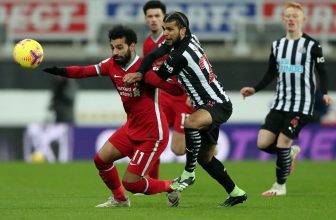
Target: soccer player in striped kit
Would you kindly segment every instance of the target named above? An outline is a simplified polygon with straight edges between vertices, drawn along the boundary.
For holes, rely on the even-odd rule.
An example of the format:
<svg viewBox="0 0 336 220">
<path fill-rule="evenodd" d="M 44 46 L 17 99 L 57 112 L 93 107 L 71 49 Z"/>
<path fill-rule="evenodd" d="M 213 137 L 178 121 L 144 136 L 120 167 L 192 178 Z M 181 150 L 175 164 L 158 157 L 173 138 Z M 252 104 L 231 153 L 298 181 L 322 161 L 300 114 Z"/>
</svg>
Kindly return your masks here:
<svg viewBox="0 0 336 220">
<path fill-rule="evenodd" d="M 299 146 L 292 146 L 293 140 L 297 138 L 301 129 L 311 120 L 313 113 L 315 98 L 316 86 L 316 72 L 318 73 L 321 91 L 323 92 L 323 99 L 326 106 L 332 105 L 333 100 L 327 93 L 327 75 L 324 66 L 325 62 L 320 44 L 302 31 L 304 19 L 304 10 L 302 6 L 295 2 L 290 2 L 285 5 L 283 13 L 283 21 L 287 35 L 275 41 L 272 44 L 268 70 L 262 80 L 254 87 L 244 87 L 240 91 L 244 98 L 252 95 L 266 87 L 271 81 L 277 78 L 277 83 L 275 97 L 270 111 L 266 117 L 265 121 L 260 130 L 258 136 L 257 144 L 259 149 L 271 154 L 276 154 L 276 181 L 270 189 L 261 194 L 264 196 L 277 196 L 286 195 L 286 181 L 293 167 L 295 159 L 300 151 Z"/>
<path fill-rule="evenodd" d="M 244 190 L 240 189 L 231 178 L 223 164 L 214 156 L 219 133 L 219 129 L 220 125 L 227 121 L 232 113 L 232 105 L 230 100 L 214 72 L 210 63 L 197 37 L 190 32 L 188 19 L 183 13 L 175 11 L 167 14 L 164 18 L 164 34 L 166 38 L 165 43 L 161 45 L 145 57 L 137 73 L 132 73 L 124 75 L 124 82 L 130 84 L 142 79 L 148 68 L 157 58 L 168 53 L 168 57 L 155 73 L 163 79 L 175 76 L 187 92 L 191 99 L 195 110 L 185 121 L 184 127 L 186 143 L 186 163 L 185 168 L 181 176 L 175 180 L 171 187 L 176 190 L 181 191 L 194 183 L 195 179 L 195 171 L 196 161 L 201 165 L 203 169 L 225 189 L 229 196 L 220 206 L 229 207 L 242 203 L 247 200 L 247 196 Z"/>
</svg>

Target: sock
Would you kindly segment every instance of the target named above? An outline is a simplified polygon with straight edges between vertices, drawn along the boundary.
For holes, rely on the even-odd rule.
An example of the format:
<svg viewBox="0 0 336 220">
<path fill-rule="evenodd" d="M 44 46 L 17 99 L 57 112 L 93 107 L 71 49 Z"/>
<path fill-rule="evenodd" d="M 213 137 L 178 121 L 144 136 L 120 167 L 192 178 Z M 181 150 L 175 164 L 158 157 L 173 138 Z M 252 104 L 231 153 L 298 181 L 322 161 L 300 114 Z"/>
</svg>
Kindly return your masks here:
<svg viewBox="0 0 336 220">
<path fill-rule="evenodd" d="M 126 194 L 125 196 L 125 192 L 122 186 L 120 185 L 121 186 L 116 189 L 112 189 L 113 197 L 117 200 L 122 201 L 126 201 L 127 199 Z"/>
<path fill-rule="evenodd" d="M 213 157 L 209 163 L 204 164 L 200 164 L 203 168 L 205 170 L 209 173 L 211 177 L 215 179 L 216 181 L 222 185 L 228 194 L 229 194 L 234 190 L 235 184 L 228 174 L 225 167 L 224 166 L 217 158 Z"/>
<path fill-rule="evenodd" d="M 122 188 L 117 169 L 116 168 L 113 164 L 114 163 L 105 162 L 96 154 L 94 158 L 94 162 L 96 166 L 96 167 L 99 171 L 99 174 L 102 179 L 106 185 L 112 192 L 114 198 L 120 201 L 126 201 L 127 199 L 126 195 L 123 188 Z"/>
<path fill-rule="evenodd" d="M 199 150 L 201 146 L 201 136 L 199 130 L 197 129 L 184 128 L 185 133 L 186 145 L 186 161 L 185 170 L 189 172 L 193 172 L 195 169 L 197 159 Z"/>
<path fill-rule="evenodd" d="M 245 191 L 244 191 L 237 186 L 235 186 L 231 193 L 229 195 L 233 197 L 241 196 L 245 194 Z"/>
<path fill-rule="evenodd" d="M 266 148 L 259 148 L 259 150 L 263 151 L 269 154 L 276 154 L 277 152 L 276 144 L 275 142 L 273 143 Z"/>
<path fill-rule="evenodd" d="M 286 183 L 286 180 L 290 172 L 291 159 L 290 156 L 290 148 L 278 148 L 277 146 L 277 151 L 276 170 L 276 174 L 277 182 L 278 184 L 282 184 Z"/>
<path fill-rule="evenodd" d="M 148 175 L 150 178 L 157 179 L 159 178 L 159 171 L 160 159 L 158 159 L 153 165 L 153 166 L 149 172 Z"/>
<path fill-rule="evenodd" d="M 123 182 L 124 188 L 133 193 L 143 193 L 147 195 L 150 195 L 165 192 L 169 192 L 171 191 L 170 184 L 173 182 L 170 180 L 161 180 L 149 178 L 143 178 L 137 182 L 133 183 L 131 183 L 124 181 Z"/>
</svg>

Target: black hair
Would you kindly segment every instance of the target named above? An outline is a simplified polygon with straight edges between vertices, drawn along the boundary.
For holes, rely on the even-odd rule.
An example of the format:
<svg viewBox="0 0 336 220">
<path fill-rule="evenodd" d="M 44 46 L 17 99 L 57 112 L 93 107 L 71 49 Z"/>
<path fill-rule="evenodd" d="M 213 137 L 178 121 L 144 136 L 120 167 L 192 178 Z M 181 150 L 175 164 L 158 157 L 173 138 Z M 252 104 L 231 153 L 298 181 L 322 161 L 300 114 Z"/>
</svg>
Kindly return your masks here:
<svg viewBox="0 0 336 220">
<path fill-rule="evenodd" d="M 174 11 L 165 15 L 163 22 L 171 22 L 175 21 L 178 27 L 180 28 L 185 27 L 187 30 L 186 35 L 188 36 L 192 35 L 191 34 L 189 27 L 189 21 L 186 15 L 181 12 L 175 11 Z"/>
<path fill-rule="evenodd" d="M 156 9 L 160 8 L 164 15 L 165 13 L 166 15 L 166 8 L 165 4 L 164 4 L 160 1 L 155 0 L 151 0 L 147 2 L 143 7 L 143 11 L 146 16 L 146 13 L 149 8 L 150 9 Z"/>
<path fill-rule="evenodd" d="M 126 43 L 129 45 L 133 43 L 137 44 L 137 36 L 134 30 L 131 29 L 125 26 L 121 25 L 118 25 L 116 26 L 110 30 L 109 31 L 108 36 L 110 41 L 112 40 L 119 39 L 125 37 Z"/>
</svg>

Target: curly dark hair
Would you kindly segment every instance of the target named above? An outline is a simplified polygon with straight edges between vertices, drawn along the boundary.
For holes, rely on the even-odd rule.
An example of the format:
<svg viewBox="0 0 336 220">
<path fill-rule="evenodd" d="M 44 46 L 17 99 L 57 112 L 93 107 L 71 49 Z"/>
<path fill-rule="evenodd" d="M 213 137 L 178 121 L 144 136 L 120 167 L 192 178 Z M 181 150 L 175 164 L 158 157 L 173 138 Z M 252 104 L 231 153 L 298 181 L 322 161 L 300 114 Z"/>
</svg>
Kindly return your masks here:
<svg viewBox="0 0 336 220">
<path fill-rule="evenodd" d="M 137 43 L 137 36 L 134 30 L 132 30 L 132 29 L 122 25 L 118 25 L 109 30 L 108 36 L 110 41 L 112 40 L 119 39 L 125 37 L 126 43 L 129 45 L 133 43 Z"/>
</svg>

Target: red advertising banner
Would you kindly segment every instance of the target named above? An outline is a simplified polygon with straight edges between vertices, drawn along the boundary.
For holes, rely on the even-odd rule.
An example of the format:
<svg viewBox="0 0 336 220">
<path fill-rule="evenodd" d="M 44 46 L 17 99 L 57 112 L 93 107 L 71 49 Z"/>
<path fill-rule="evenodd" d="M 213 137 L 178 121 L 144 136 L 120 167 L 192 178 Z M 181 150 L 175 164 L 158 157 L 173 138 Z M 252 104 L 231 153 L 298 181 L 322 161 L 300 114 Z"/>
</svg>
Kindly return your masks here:
<svg viewBox="0 0 336 220">
<path fill-rule="evenodd" d="M 329 39 L 330 37 L 335 38 L 336 36 L 336 1 L 301 1 L 304 8 L 306 17 L 304 32 L 314 35 L 319 35 L 322 33 L 327 34 Z M 265 1 L 262 6 L 262 15 L 263 19 L 269 22 L 281 22 L 281 18 L 283 7 L 285 2 L 279 1 Z"/>
<path fill-rule="evenodd" d="M 7 29 L 11 34 L 12 36 L 19 35 L 35 35 L 40 37 L 49 36 L 57 36 L 64 35 L 68 36 L 75 35 L 82 35 L 86 33 L 88 29 L 87 19 L 88 15 L 88 10 L 87 1 L 83 0 L 63 1 L 47 0 L 43 1 L 33 0 L 20 1 L 16 0 L 0 0 L 0 17 L 2 21 L 6 25 Z"/>
</svg>

